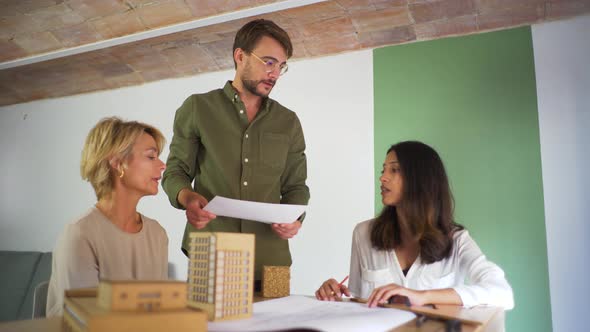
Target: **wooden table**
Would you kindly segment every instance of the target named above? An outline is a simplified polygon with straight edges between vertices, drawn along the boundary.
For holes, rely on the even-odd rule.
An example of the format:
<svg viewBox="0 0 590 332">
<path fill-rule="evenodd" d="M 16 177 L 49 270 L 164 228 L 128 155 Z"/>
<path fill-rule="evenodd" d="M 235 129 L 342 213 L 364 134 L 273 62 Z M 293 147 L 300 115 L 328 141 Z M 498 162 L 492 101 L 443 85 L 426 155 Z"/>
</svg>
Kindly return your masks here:
<svg viewBox="0 0 590 332">
<path fill-rule="evenodd" d="M 48 332 L 62 332 L 62 318 L 61 316 L 55 317 L 44 319 L 25 320 L 5 322 L 0 323 L 0 332 L 35 332 L 39 331 Z"/>
<path fill-rule="evenodd" d="M 493 332 L 504 331 L 505 319 L 504 312 L 501 308 L 493 307 L 478 307 L 467 309 L 455 306 L 437 306 L 436 309 L 425 308 L 424 311 L 436 311 L 440 314 L 458 315 L 465 319 L 479 322 L 482 324 L 462 324 L 462 332 Z M 62 317 L 53 317 L 45 319 L 26 320 L 6 322 L 0 323 L 0 332 L 34 332 L 38 331 L 51 332 L 63 332 L 62 325 Z M 391 330 L 390 332 L 444 332 L 444 322 L 436 320 L 428 319 L 418 327 L 415 319 L 397 328 Z M 269 300 L 259 296 L 255 296 L 254 302 Z"/>
<path fill-rule="evenodd" d="M 468 309 L 455 306 L 438 306 L 437 309 L 428 309 L 429 311 L 434 310 L 438 310 L 445 311 L 453 315 L 457 315 L 467 320 L 472 320 L 474 323 L 463 323 L 461 327 L 461 332 L 499 332 L 505 330 L 505 316 L 503 308 L 493 307 L 476 307 Z M 421 324 L 417 323 L 418 318 L 390 331 L 391 332 L 445 332 L 445 324 L 444 320 L 428 319 Z"/>
</svg>

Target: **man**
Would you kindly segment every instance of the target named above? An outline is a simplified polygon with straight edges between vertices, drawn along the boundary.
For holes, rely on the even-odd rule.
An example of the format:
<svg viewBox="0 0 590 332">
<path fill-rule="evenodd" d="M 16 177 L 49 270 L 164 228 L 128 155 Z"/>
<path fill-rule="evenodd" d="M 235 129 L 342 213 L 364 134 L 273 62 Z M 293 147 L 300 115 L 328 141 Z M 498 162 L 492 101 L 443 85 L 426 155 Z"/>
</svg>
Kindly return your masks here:
<svg viewBox="0 0 590 332">
<path fill-rule="evenodd" d="M 279 77 L 287 71 L 287 60 L 292 54 L 292 44 L 287 33 L 271 21 L 260 19 L 249 22 L 238 31 L 233 45 L 233 56 L 236 72 L 234 80 L 227 82 L 223 88 L 190 96 L 176 112 L 173 137 L 162 183 L 172 205 L 177 208 L 186 209 L 187 222 L 182 247 L 186 255 L 188 234 L 193 231 L 231 232 L 254 233 L 256 237 L 255 278 L 258 289 L 263 265 L 288 266 L 292 263 L 288 242 L 300 230 L 302 217 L 292 223 L 270 225 L 253 221 L 216 216 L 202 209 L 216 195 L 243 200 L 272 203 L 295 204 L 308 204 L 309 190 L 305 183 L 307 174 L 304 138 L 300 122 L 296 114 L 268 97 Z"/>
</svg>

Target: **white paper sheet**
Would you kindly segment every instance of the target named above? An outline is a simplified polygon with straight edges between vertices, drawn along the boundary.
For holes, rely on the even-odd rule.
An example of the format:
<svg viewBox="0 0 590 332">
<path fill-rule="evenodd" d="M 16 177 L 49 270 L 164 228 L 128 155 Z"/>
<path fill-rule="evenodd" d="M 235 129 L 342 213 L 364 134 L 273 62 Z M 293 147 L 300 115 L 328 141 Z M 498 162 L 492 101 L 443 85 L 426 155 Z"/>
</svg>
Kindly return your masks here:
<svg viewBox="0 0 590 332">
<path fill-rule="evenodd" d="M 266 223 L 293 223 L 297 218 L 303 214 L 307 206 L 303 205 L 279 204 L 263 203 L 232 199 L 227 198 L 220 196 L 215 196 L 203 209 L 219 216 L 231 217 L 258 221 Z"/>
<path fill-rule="evenodd" d="M 307 328 L 330 332 L 373 332 L 388 331 L 409 321 L 416 316 L 411 312 L 388 308 L 369 308 L 364 304 L 352 302 L 333 302 L 319 301 L 312 297 L 292 295 L 288 297 L 260 302 L 253 304 L 253 318 L 232 321 L 218 322 L 208 322 L 208 331 L 244 332 L 259 331 L 274 331 L 292 328 Z"/>
</svg>

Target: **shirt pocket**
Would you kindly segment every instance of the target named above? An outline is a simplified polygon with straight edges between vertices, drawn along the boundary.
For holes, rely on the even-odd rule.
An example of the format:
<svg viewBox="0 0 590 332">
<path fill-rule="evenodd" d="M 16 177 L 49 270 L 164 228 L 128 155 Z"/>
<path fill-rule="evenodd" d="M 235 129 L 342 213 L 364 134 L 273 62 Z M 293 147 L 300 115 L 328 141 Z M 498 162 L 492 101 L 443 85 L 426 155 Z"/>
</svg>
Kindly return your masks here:
<svg viewBox="0 0 590 332">
<path fill-rule="evenodd" d="M 455 272 L 451 272 L 442 275 L 440 274 L 425 273 L 420 276 L 420 289 L 440 289 L 451 288 L 456 285 L 455 280 Z"/>
<path fill-rule="evenodd" d="M 260 144 L 260 151 L 261 161 L 264 166 L 276 169 L 283 169 L 286 163 L 289 146 L 288 147 L 289 139 L 288 135 L 276 133 L 270 133 L 262 133 Z"/>
<path fill-rule="evenodd" d="M 383 286 L 394 282 L 394 280 L 390 269 L 388 268 L 383 269 L 373 270 L 362 268 L 361 275 L 364 284 L 367 284 L 371 290 L 375 288 Z"/>
</svg>

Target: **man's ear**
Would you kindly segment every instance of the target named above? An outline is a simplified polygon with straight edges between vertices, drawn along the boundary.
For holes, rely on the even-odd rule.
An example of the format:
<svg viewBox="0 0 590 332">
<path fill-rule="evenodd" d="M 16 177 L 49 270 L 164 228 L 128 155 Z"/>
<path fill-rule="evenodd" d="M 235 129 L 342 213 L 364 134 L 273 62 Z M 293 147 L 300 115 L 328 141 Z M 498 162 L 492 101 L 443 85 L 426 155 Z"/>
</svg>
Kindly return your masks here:
<svg viewBox="0 0 590 332">
<path fill-rule="evenodd" d="M 236 48 L 234 51 L 233 55 L 235 63 L 239 66 L 244 63 L 244 58 L 245 52 L 240 48 Z"/>
</svg>

